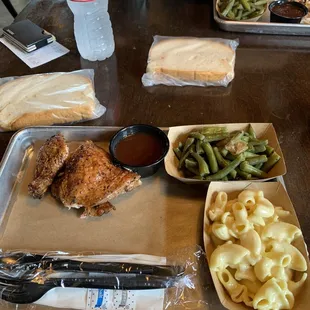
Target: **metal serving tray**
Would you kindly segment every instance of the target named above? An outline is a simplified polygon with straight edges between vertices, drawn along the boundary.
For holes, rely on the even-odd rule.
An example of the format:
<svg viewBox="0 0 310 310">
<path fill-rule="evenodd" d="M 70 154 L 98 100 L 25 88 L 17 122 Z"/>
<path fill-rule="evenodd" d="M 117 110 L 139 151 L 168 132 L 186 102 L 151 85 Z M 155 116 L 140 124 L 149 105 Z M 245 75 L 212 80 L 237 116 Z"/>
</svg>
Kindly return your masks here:
<svg viewBox="0 0 310 310">
<path fill-rule="evenodd" d="M 16 133 L 12 138 L 2 160 L 0 167 L 0 250 L 19 250 L 44 253 L 51 251 L 62 251 L 72 253 L 114 253 L 147 254 L 161 256 L 169 258 L 183 257 L 189 253 L 194 253 L 197 249 L 196 245 L 203 246 L 203 219 L 207 186 L 185 184 L 169 176 L 165 171 L 163 166 L 154 176 L 142 180 L 142 186 L 113 200 L 116 210 L 99 218 L 79 219 L 78 210 L 67 210 L 47 193 L 41 200 L 34 200 L 27 194 L 27 186 L 33 175 L 36 156 L 37 151 L 44 141 L 53 135 L 61 132 L 65 137 L 71 149 L 79 143 L 90 139 L 107 150 L 111 137 L 121 128 L 115 127 L 78 127 L 54 126 L 27 128 Z M 199 284 L 189 294 L 196 294 L 188 299 L 206 301 L 206 308 L 202 305 L 201 309 L 224 309 L 219 301 L 212 282 L 207 265 L 203 259 L 199 272 Z M 5 304 L 8 309 L 15 309 L 14 305 Z M 50 308 L 37 305 L 38 310 Z M 166 133 L 169 128 L 162 128 Z M 283 178 L 277 180 L 283 182 Z"/>
<path fill-rule="evenodd" d="M 214 18 L 217 23 L 222 30 L 226 31 L 251 33 L 266 34 L 296 35 L 305 36 L 310 36 L 310 25 L 304 24 L 298 24 L 270 23 L 270 13 L 268 8 L 261 18 L 256 22 L 232 21 L 224 20 L 219 17 L 216 10 L 216 0 L 213 0 L 213 6 Z"/>
</svg>

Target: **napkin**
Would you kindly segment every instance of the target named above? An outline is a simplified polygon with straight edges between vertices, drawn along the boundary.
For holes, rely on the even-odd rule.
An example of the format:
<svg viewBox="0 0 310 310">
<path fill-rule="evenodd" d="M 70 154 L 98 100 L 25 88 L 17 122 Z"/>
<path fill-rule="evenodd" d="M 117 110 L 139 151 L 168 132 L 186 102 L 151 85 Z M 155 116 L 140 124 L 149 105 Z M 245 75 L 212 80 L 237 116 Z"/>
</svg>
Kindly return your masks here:
<svg viewBox="0 0 310 310">
<path fill-rule="evenodd" d="M 68 53 L 69 50 L 56 41 L 53 42 L 41 48 L 30 53 L 25 52 L 16 47 L 4 38 L 0 38 L 0 42 L 6 46 L 9 49 L 18 57 L 31 68 L 35 68 L 62 56 Z"/>
<path fill-rule="evenodd" d="M 37 304 L 64 309 L 91 310 L 107 309 L 112 310 L 143 310 L 147 309 L 156 310 L 163 310 L 164 296 L 165 289 L 143 290 L 130 290 L 126 291 L 120 290 L 93 289 L 77 288 L 66 288 L 58 287 L 49 291 L 35 303 Z M 138 254 L 136 255 L 101 255 L 79 256 L 61 256 L 58 258 L 92 262 L 121 262 L 154 265 L 166 265 L 166 257 L 161 257 L 149 255 Z"/>
</svg>

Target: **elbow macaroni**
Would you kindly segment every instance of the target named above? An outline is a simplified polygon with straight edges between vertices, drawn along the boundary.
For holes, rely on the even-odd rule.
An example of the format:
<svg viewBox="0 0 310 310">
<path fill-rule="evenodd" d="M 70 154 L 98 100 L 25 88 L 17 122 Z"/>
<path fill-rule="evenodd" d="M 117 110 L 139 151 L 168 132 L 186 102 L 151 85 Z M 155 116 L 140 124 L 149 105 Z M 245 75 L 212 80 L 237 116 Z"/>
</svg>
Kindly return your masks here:
<svg viewBox="0 0 310 310">
<path fill-rule="evenodd" d="M 294 296 L 304 283 L 307 277 L 307 261 L 299 250 L 290 243 L 302 235 L 299 228 L 281 220 L 291 214 L 280 207 L 276 207 L 265 197 L 263 191 L 245 190 L 239 194 L 237 199 L 228 201 L 227 194 L 223 192 L 219 192 L 209 211 L 209 217 L 213 223 L 209 231 L 212 240 L 216 241 L 217 248 L 212 252 L 210 260 L 210 269 L 216 273 L 220 281 L 235 303 L 242 303 L 257 310 L 280 309 L 292 309 L 294 302 Z M 293 281 L 293 272 L 300 272 L 301 276 L 299 281 Z"/>
</svg>

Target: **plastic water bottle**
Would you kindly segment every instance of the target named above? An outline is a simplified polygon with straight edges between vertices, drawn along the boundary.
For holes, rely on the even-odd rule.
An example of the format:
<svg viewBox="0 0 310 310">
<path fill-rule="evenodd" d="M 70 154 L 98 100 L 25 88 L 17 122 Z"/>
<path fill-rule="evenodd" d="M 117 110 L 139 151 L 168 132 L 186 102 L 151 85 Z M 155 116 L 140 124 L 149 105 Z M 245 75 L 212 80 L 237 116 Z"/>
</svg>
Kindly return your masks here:
<svg viewBox="0 0 310 310">
<path fill-rule="evenodd" d="M 80 55 L 85 59 L 92 61 L 103 60 L 111 56 L 114 52 L 115 46 L 112 28 L 110 18 L 108 12 L 108 0 L 67 0 L 68 5 L 74 15 L 74 33 Z"/>
</svg>

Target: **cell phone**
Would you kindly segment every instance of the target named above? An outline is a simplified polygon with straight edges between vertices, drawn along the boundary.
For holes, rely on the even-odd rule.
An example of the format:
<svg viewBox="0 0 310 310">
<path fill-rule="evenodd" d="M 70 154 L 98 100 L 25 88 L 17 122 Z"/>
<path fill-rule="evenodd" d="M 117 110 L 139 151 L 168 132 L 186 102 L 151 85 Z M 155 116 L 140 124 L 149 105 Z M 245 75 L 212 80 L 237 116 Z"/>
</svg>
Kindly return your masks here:
<svg viewBox="0 0 310 310">
<path fill-rule="evenodd" d="M 7 27 L 3 28 L 3 33 L 6 40 L 13 44 L 17 47 L 28 53 L 38 49 L 51 43 L 55 41 L 55 37 L 51 34 L 47 32 L 43 29 L 29 20 L 25 20 L 14 23 Z"/>
</svg>

